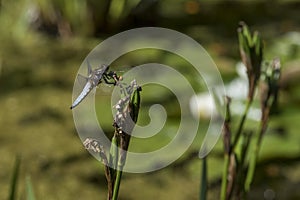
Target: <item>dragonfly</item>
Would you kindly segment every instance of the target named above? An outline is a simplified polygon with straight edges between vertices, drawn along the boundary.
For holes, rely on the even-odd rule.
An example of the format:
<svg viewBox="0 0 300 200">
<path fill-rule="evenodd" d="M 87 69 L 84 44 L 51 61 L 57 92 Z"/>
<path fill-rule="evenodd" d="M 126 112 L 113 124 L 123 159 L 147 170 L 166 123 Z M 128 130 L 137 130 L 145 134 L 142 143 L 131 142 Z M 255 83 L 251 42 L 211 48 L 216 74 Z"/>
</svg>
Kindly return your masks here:
<svg viewBox="0 0 300 200">
<path fill-rule="evenodd" d="M 79 76 L 83 77 L 86 81 L 86 83 L 83 89 L 79 95 L 75 100 L 71 106 L 70 109 L 72 109 L 79 105 L 88 94 L 104 80 L 105 83 L 108 84 L 116 85 L 121 79 L 121 77 L 116 74 L 117 73 L 113 71 L 109 71 L 109 66 L 104 64 L 94 70 L 92 70 L 92 68 L 88 60 L 87 59 L 88 77 L 85 77 L 79 74 Z"/>
</svg>

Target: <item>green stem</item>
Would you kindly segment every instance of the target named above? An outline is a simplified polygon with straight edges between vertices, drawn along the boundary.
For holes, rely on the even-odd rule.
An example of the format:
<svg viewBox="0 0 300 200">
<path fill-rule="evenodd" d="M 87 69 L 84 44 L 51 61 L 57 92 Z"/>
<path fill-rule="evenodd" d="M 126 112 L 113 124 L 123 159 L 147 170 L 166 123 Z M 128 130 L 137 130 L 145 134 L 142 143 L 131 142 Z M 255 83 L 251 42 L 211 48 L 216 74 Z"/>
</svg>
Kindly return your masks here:
<svg viewBox="0 0 300 200">
<path fill-rule="evenodd" d="M 229 154 L 225 154 L 224 158 L 225 162 L 224 165 L 225 163 L 225 165 L 222 177 L 221 193 L 221 195 L 220 199 L 222 200 L 226 200 L 227 192 L 227 186 L 228 182 L 227 180 L 228 174 L 229 162 L 230 164 Z"/>
<path fill-rule="evenodd" d="M 116 169 L 117 168 L 118 154 L 118 143 L 119 143 L 116 131 L 115 131 L 114 135 L 112 139 L 112 143 L 111 146 L 112 144 L 110 151 L 110 156 L 111 154 L 110 160 L 110 164 L 112 167 L 112 169 Z"/>
<path fill-rule="evenodd" d="M 245 121 L 249 110 L 252 103 L 252 99 L 248 99 L 246 105 L 245 109 L 240 122 L 237 132 L 235 135 L 231 150 L 234 150 L 238 142 L 242 132 Z"/>
<path fill-rule="evenodd" d="M 244 124 L 249 110 L 252 103 L 252 99 L 247 99 L 247 101 L 246 106 L 244 111 L 236 134 L 235 135 L 233 143 L 228 154 L 226 153 L 224 157 L 225 163 L 224 163 L 225 165 L 222 177 L 221 194 L 221 200 L 226 200 L 227 191 L 227 187 L 228 183 L 227 179 L 229 171 L 228 172 L 230 161 L 230 156 L 234 150 L 237 145 L 238 142 L 241 135 Z"/>
<path fill-rule="evenodd" d="M 248 169 L 246 178 L 245 183 L 245 191 L 248 192 L 253 179 L 256 166 L 257 157 L 259 149 L 260 148 L 256 145 L 255 144 L 254 151 L 254 152 L 250 159 Z"/>
<path fill-rule="evenodd" d="M 264 128 L 264 122 L 262 122 L 260 126 L 260 130 L 255 139 L 256 139 L 255 144 L 253 151 L 253 153 L 251 157 L 250 158 L 247 174 L 245 182 L 245 190 L 246 192 L 250 190 L 250 186 L 253 180 L 254 175 L 255 171 L 256 165 L 257 160 L 260 148 L 263 134 L 265 129 Z"/>
<path fill-rule="evenodd" d="M 130 141 L 130 135 L 123 135 L 123 138 L 121 135 L 120 141 L 120 145 L 121 149 L 119 151 L 118 163 L 117 165 L 116 176 L 114 184 L 112 200 L 117 200 L 118 198 L 119 190 L 121 182 L 123 168 L 125 164 L 126 158 L 126 156 L 128 148 Z M 122 134 L 127 134 L 125 133 L 124 133 Z"/>
<path fill-rule="evenodd" d="M 244 199 L 243 196 L 245 193 L 244 187 L 245 177 L 246 177 L 244 173 L 245 171 L 244 172 L 245 161 L 248 153 L 249 146 L 252 136 L 252 132 L 246 133 L 244 132 L 241 137 L 241 141 L 240 156 L 238 159 L 238 164 L 236 168 L 236 172 L 237 176 L 236 175 L 235 192 L 235 197 L 238 199 Z"/>
<path fill-rule="evenodd" d="M 202 168 L 202 170 L 201 175 L 202 173 L 201 181 L 200 196 L 200 200 L 206 200 L 207 192 L 207 183 L 208 185 L 207 180 L 207 161 L 205 156 L 203 159 Z"/>
<path fill-rule="evenodd" d="M 115 179 L 117 166 L 118 158 L 118 143 L 119 143 L 117 134 L 117 130 L 116 129 L 112 139 L 112 142 L 110 150 L 109 159 L 109 166 L 111 167 L 106 166 L 105 170 L 106 178 L 107 176 L 108 192 L 108 200 L 112 200 L 111 199 L 113 195 L 113 192 Z"/>
<path fill-rule="evenodd" d="M 122 169 L 118 169 L 117 171 L 116 178 L 114 186 L 113 195 L 112 200 L 116 200 L 118 199 L 118 195 L 121 181 L 122 173 Z"/>
<path fill-rule="evenodd" d="M 126 160 L 127 151 L 129 146 L 131 135 L 124 132 L 123 132 L 122 128 L 120 128 L 116 126 L 117 129 L 115 130 L 119 137 L 119 141 L 117 141 L 119 150 L 115 150 L 115 153 L 118 152 L 118 157 L 114 156 L 115 160 L 117 158 L 118 162 L 117 161 L 116 175 L 114 183 L 113 191 L 112 200 L 117 200 L 118 198 L 119 191 L 122 175 L 122 171 L 125 164 Z M 141 87 L 137 86 L 137 87 L 131 95 L 131 97 L 127 108 L 130 113 L 130 116 L 134 123 L 136 123 L 137 122 L 140 105 L 140 95 Z M 131 83 L 135 84 L 135 80 Z M 134 88 L 135 86 L 136 85 L 131 86 Z M 122 124 L 125 125 L 126 127 L 126 124 Z"/>
</svg>

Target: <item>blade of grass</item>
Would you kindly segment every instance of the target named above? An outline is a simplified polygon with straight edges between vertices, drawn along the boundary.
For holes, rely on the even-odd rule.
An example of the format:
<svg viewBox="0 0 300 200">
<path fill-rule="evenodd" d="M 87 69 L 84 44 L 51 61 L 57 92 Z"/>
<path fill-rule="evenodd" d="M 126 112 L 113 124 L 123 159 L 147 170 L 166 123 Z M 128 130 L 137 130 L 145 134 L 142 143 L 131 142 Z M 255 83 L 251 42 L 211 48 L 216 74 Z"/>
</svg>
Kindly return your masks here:
<svg viewBox="0 0 300 200">
<path fill-rule="evenodd" d="M 27 198 L 25 199 L 30 200 L 35 200 L 35 197 L 33 189 L 31 180 L 30 176 L 27 176 L 26 179 L 26 188 Z"/>
<path fill-rule="evenodd" d="M 14 200 L 16 199 L 17 191 L 16 192 L 17 188 L 19 173 L 19 171 L 21 162 L 21 158 L 20 156 L 16 156 L 14 167 L 14 170 L 13 171 L 11 183 L 10 190 L 9 200 Z"/>
</svg>

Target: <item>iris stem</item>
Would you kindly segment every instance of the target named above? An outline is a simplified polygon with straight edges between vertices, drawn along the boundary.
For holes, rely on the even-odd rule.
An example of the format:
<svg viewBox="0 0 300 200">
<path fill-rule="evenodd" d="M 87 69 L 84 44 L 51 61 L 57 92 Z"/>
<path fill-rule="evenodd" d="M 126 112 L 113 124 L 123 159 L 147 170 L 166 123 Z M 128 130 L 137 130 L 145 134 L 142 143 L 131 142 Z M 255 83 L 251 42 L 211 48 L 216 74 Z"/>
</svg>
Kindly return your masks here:
<svg viewBox="0 0 300 200">
<path fill-rule="evenodd" d="M 222 200 L 226 200 L 227 190 L 227 185 L 228 181 L 227 180 L 228 174 L 229 162 L 230 164 L 229 154 L 225 154 L 224 159 L 225 163 L 224 163 L 225 165 L 222 177 L 221 193 L 221 195 L 220 199 Z"/>
<path fill-rule="evenodd" d="M 234 152 L 235 147 L 236 147 L 242 132 L 247 116 L 248 113 L 252 103 L 252 99 L 248 99 L 246 103 L 246 106 L 244 111 L 240 122 L 239 125 L 237 132 L 235 135 L 231 150 L 233 150 Z"/>
<path fill-rule="evenodd" d="M 246 106 L 244 111 L 237 131 L 235 135 L 233 143 L 231 146 L 229 153 L 225 153 L 224 158 L 224 169 L 222 177 L 221 194 L 220 198 L 222 199 L 220 200 L 226 200 L 227 198 L 227 192 L 228 180 L 227 180 L 229 173 L 228 168 L 229 170 L 230 158 L 230 157 L 236 147 L 242 132 L 247 116 L 248 113 L 252 103 L 253 98 L 247 100 Z"/>
<path fill-rule="evenodd" d="M 113 195 L 112 200 L 116 200 L 118 199 L 118 195 L 121 181 L 122 173 L 122 169 L 118 169 L 116 173 L 116 178 L 114 186 Z"/>
</svg>

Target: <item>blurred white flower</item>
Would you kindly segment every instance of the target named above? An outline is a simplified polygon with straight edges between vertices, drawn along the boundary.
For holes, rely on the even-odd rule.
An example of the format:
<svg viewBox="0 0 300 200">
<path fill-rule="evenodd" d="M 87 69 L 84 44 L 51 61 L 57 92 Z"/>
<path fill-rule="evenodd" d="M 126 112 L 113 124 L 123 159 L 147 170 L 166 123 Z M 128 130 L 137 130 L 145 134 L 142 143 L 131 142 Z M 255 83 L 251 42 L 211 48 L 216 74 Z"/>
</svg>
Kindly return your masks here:
<svg viewBox="0 0 300 200">
<path fill-rule="evenodd" d="M 203 93 L 201 93 L 194 96 L 190 99 L 190 109 L 193 116 L 197 118 L 198 117 L 208 119 L 213 115 L 217 115 L 217 112 L 216 107 L 214 103 L 213 97 L 207 92 Z"/>
<path fill-rule="evenodd" d="M 241 115 L 244 109 L 245 105 L 244 103 L 247 97 L 248 87 L 248 83 L 247 79 L 246 68 L 240 61 L 236 66 L 236 71 L 239 76 L 226 85 L 225 84 L 226 95 L 232 98 L 230 110 L 232 115 Z M 213 97 L 209 92 L 204 92 L 198 94 L 194 96 L 190 99 L 190 109 L 193 116 L 197 118 L 199 117 L 209 119 L 213 116 L 219 115 L 215 105 Z M 252 106 L 248 113 L 248 118 L 257 121 L 259 121 L 261 117 L 261 113 L 260 109 Z M 215 90 L 218 91 L 218 86 Z"/>
</svg>

